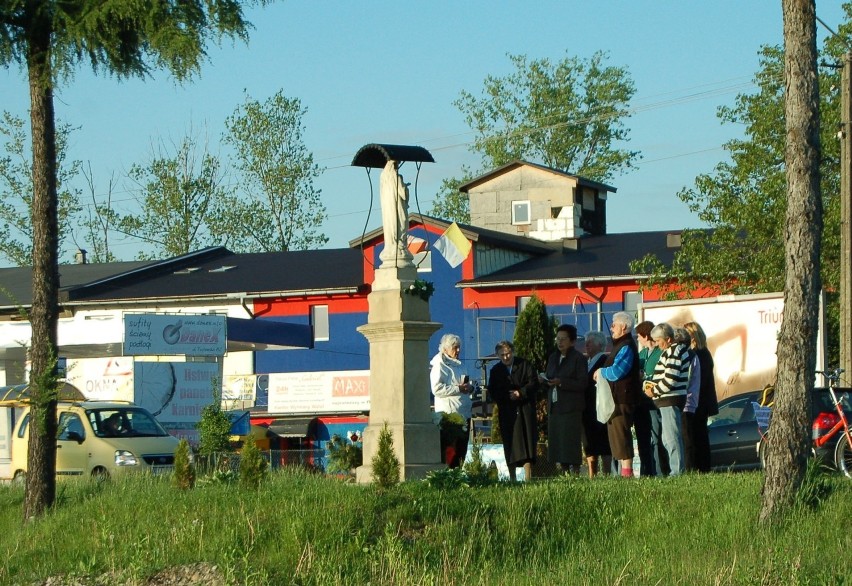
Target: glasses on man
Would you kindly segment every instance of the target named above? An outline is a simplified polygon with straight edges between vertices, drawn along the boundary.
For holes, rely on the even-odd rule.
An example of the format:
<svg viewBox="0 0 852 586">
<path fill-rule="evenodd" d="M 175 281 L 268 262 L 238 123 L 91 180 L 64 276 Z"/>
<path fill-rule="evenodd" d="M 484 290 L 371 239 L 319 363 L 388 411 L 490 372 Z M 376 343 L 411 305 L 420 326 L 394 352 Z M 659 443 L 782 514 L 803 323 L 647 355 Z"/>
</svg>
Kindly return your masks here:
<svg viewBox="0 0 852 586">
<path fill-rule="evenodd" d="M 557 336 L 556 339 L 557 342 L 561 342 L 568 341 L 570 338 L 563 336 Z"/>
</svg>

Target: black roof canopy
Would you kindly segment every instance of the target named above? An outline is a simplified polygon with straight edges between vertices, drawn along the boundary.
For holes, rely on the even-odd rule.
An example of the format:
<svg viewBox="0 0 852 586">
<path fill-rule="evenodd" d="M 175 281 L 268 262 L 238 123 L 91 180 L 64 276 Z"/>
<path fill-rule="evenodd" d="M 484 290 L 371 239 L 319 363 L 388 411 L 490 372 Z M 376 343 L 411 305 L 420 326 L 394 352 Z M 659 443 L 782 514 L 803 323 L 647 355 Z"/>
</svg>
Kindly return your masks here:
<svg viewBox="0 0 852 586">
<path fill-rule="evenodd" d="M 378 168 L 383 168 L 389 160 L 404 162 L 406 161 L 419 162 L 435 162 L 432 156 L 424 147 L 409 145 L 398 145 L 371 143 L 360 148 L 353 159 L 352 166 L 356 166 Z"/>
</svg>

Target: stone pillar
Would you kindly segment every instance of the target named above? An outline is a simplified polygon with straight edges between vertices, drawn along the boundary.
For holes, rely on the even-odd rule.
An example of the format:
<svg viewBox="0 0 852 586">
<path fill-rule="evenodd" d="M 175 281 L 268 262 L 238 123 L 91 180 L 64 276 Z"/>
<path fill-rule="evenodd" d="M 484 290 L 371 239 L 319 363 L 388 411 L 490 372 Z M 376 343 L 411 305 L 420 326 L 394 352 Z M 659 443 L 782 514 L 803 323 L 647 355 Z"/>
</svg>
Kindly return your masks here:
<svg viewBox="0 0 852 586">
<path fill-rule="evenodd" d="M 372 291 L 368 297 L 369 308 L 368 323 L 357 329 L 368 339 L 370 346 L 370 419 L 363 436 L 363 465 L 356 470 L 356 478 L 359 483 L 372 483 L 372 459 L 377 452 L 379 435 L 385 423 L 393 434 L 394 449 L 400 462 L 401 480 L 422 479 L 429 471 L 441 468 L 439 428 L 433 423 L 430 402 L 429 364 L 430 354 L 428 344 L 430 337 L 442 324 L 430 321 L 429 304 L 415 295 L 406 294 L 404 290 L 416 280 L 416 267 L 393 267 L 384 265 L 377 269 Z"/>
</svg>

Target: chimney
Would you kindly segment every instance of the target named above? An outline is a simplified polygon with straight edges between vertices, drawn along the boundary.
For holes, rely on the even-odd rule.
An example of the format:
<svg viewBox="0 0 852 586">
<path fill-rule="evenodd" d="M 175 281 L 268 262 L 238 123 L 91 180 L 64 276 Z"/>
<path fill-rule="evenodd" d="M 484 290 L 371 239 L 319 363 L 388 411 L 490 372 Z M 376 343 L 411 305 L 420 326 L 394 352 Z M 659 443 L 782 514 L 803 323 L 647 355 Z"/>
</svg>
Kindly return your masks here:
<svg viewBox="0 0 852 586">
<path fill-rule="evenodd" d="M 75 264 L 87 264 L 87 251 L 83 249 L 78 249 L 75 255 Z"/>
</svg>

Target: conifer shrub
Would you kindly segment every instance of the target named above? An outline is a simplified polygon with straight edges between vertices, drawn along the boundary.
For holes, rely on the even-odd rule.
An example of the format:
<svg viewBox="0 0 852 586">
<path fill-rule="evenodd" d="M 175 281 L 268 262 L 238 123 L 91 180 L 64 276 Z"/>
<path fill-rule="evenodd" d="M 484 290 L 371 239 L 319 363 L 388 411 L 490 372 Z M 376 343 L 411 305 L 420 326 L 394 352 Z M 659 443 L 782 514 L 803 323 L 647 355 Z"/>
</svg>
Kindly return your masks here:
<svg viewBox="0 0 852 586">
<path fill-rule="evenodd" d="M 180 440 L 174 459 L 174 469 L 172 479 L 172 483 L 174 487 L 180 490 L 188 490 L 194 487 L 196 479 L 196 472 L 192 456 L 191 447 L 185 438 Z"/>
<path fill-rule="evenodd" d="M 268 470 L 268 465 L 252 437 L 245 443 L 242 449 L 239 466 L 239 484 L 242 489 L 257 490 L 262 482 L 266 477 Z"/>
<path fill-rule="evenodd" d="M 399 483 L 400 477 L 400 463 L 393 449 L 393 434 L 389 428 L 386 421 L 379 435 L 378 447 L 377 451 L 371 462 L 372 466 L 372 478 L 375 485 L 381 489 L 386 489 L 394 486 Z"/>
</svg>

